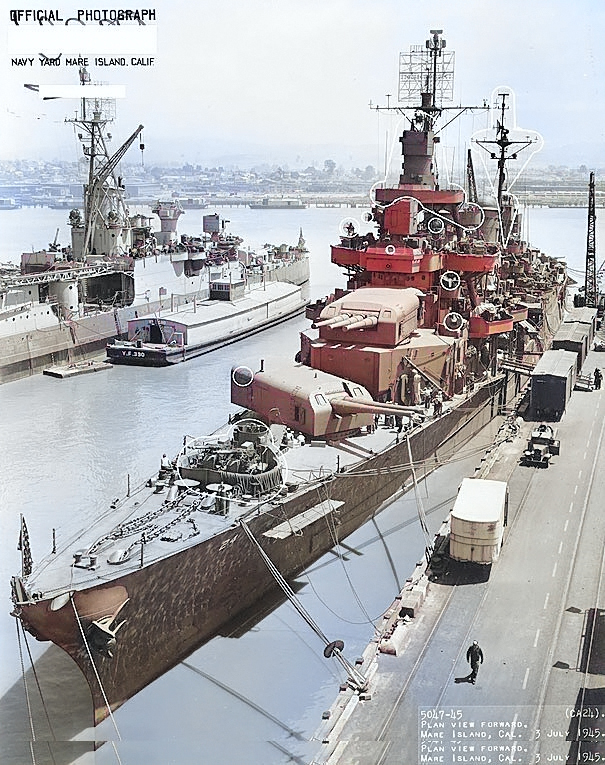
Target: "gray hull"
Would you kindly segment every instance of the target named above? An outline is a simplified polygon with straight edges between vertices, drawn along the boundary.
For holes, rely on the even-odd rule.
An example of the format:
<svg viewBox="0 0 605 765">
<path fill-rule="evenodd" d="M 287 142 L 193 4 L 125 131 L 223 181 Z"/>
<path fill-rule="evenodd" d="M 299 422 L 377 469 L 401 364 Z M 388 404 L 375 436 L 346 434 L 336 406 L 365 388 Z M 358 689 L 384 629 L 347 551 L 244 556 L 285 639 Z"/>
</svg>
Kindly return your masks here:
<svg viewBox="0 0 605 765">
<path fill-rule="evenodd" d="M 231 527 L 215 537 L 84 592 L 88 601 L 111 597 L 111 592 L 125 593 L 129 599 L 118 617 L 126 623 L 120 628 L 113 658 L 95 655 L 95 662 L 105 695 L 112 709 L 116 708 L 220 631 L 222 627 L 277 587 L 256 546 L 239 527 Z M 411 473 L 410 469 L 387 470 L 409 463 L 407 442 L 403 441 L 346 471 L 282 499 L 272 509 L 249 520 L 249 529 L 285 578 L 296 575 L 373 516 L 400 488 Z M 413 461 L 446 459 L 496 415 L 501 382 L 495 382 L 476 391 L 456 407 L 410 437 Z M 102 721 L 109 714 L 70 602 L 56 611 L 51 611 L 49 599 L 34 604 L 23 606 L 21 616 L 26 627 L 40 639 L 52 640 L 70 654 L 85 675 L 92 692 L 95 723 Z M 264 536 L 265 532 L 327 498 L 343 503 L 331 516 L 330 524 L 323 517 L 305 527 L 302 532 L 279 538 Z"/>
</svg>

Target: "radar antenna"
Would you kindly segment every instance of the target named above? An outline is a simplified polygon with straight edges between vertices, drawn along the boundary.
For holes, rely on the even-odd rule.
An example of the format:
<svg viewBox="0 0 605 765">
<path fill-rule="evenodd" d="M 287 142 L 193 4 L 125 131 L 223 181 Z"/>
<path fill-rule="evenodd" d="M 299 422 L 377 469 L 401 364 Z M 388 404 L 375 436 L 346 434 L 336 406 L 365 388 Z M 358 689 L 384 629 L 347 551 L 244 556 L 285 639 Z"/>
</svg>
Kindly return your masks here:
<svg viewBox="0 0 605 765">
<path fill-rule="evenodd" d="M 437 133 L 467 111 L 490 109 L 485 101 L 482 106 L 445 106 L 444 103 L 453 101 L 455 52 L 446 50 L 446 40 L 442 38 L 443 29 L 430 30 L 431 37 L 425 41 L 425 45 L 411 45 L 408 53 L 401 52 L 399 59 L 398 105 L 391 105 L 389 94 L 387 98 L 387 106 L 383 107 L 370 103 L 370 108 L 380 111 L 394 111 L 405 116 L 409 122 L 411 130 L 426 131 L 433 131 L 438 120 L 444 110 L 453 110 L 457 113 L 436 131 Z"/>
<path fill-rule="evenodd" d="M 424 49 L 421 45 L 411 45 L 409 53 L 400 53 L 399 83 L 398 98 L 399 104 L 415 108 L 414 122 L 420 130 L 431 130 L 442 111 L 443 101 L 451 101 L 453 97 L 454 69 L 454 51 L 445 51 L 447 41 L 441 37 L 443 30 L 430 30 L 431 38 L 426 40 Z M 420 97 L 420 106 L 418 106 L 418 97 Z"/>
</svg>

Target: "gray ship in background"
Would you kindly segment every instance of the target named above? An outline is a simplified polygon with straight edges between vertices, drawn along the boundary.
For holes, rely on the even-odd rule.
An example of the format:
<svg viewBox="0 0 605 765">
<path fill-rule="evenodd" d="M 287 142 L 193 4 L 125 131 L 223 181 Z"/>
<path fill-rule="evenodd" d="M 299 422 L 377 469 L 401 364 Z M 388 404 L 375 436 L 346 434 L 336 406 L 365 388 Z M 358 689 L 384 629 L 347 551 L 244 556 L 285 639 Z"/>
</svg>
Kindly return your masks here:
<svg viewBox="0 0 605 765">
<path fill-rule="evenodd" d="M 108 340 L 127 336 L 129 320 L 178 309 L 182 305 L 209 299 L 211 282 L 244 281 L 248 291 L 259 285 L 276 282 L 300 286 L 309 281 L 309 261 L 301 231 L 297 245 L 268 245 L 256 251 L 242 248 L 242 238 L 229 234 L 216 213 L 203 217 L 203 231 L 198 237 L 177 234 L 177 221 L 184 210 L 177 200 L 159 201 L 152 207 L 161 227 L 155 231 L 155 218 L 140 214 L 130 215 L 125 199 L 125 185 L 116 168 L 136 140 L 143 151 L 141 124 L 112 155 L 108 147 L 114 104 L 112 99 L 85 96 L 91 78 L 86 70 L 80 69 L 82 96 L 79 116 L 69 121 L 77 128 L 89 172 L 84 187 L 84 210 L 74 209 L 69 214 L 71 245 L 63 247 L 55 241 L 44 250 L 22 254 L 20 271 L 10 268 L 0 269 L 0 382 L 18 379 L 61 361 L 76 362 L 105 349 Z M 289 292 L 288 310 L 277 318 L 281 320 L 304 310 L 307 300 L 302 290 Z M 219 348 L 223 337 L 230 342 L 246 333 L 226 322 L 219 335 L 211 340 Z M 255 331 L 265 327 L 261 321 Z"/>
</svg>

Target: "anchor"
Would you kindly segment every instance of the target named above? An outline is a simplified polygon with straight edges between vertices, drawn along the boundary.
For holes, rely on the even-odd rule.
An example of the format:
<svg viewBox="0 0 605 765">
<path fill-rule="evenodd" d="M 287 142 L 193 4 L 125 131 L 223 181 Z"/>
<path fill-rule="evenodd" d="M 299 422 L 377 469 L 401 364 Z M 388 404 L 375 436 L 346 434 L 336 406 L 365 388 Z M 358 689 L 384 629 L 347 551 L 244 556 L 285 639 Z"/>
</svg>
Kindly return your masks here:
<svg viewBox="0 0 605 765">
<path fill-rule="evenodd" d="M 117 646 L 117 641 L 116 636 L 121 627 L 126 623 L 126 619 L 122 620 L 117 626 L 111 627 L 119 613 L 129 600 L 129 597 L 119 607 L 114 613 L 96 620 L 92 621 L 87 630 L 87 638 L 92 649 L 104 656 L 111 659 Z"/>
</svg>

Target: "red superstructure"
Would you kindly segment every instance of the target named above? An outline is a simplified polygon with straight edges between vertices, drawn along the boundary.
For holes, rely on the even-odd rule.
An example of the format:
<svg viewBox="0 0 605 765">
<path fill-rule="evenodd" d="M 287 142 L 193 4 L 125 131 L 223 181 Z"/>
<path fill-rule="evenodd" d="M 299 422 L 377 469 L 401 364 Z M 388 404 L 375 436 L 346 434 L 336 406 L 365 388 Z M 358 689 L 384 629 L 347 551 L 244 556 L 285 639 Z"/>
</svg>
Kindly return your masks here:
<svg viewBox="0 0 605 765">
<path fill-rule="evenodd" d="M 436 124 L 444 108 L 437 101 L 444 96 L 440 78 L 447 81 L 449 64 L 444 58 L 445 43 L 439 30 L 434 30 L 424 49 L 412 49 L 410 56 L 419 54 L 425 63 L 419 105 L 393 107 L 408 120 L 409 126 L 400 137 L 403 161 L 397 185 L 374 188 L 374 204 L 364 220 L 375 229 L 362 233 L 353 221 L 342 222 L 340 243 L 331 247 L 331 260 L 347 271 L 347 292 L 340 291 L 313 316 L 318 335 L 302 334 L 300 359 L 310 366 L 363 384 L 375 398 L 408 405 L 418 404 L 427 386 L 432 395 L 439 390 L 448 397 L 490 373 L 495 373 L 498 350 L 521 357 L 528 341 L 538 333 L 535 325 L 528 324 L 529 302 L 539 307 L 534 318 L 539 325 L 542 311 L 541 298 L 562 275 L 561 266 L 528 248 L 520 237 L 520 220 L 513 195 L 505 191 L 505 165 L 520 149 L 504 127 L 505 94 L 498 94 L 502 101 L 502 121 L 497 123 L 495 140 L 480 142 L 498 147 L 498 192 L 488 205 L 479 206 L 470 151 L 467 169 L 467 188 L 440 188 L 433 149 L 440 139 Z M 459 113 L 475 108 L 484 107 L 455 107 Z"/>
</svg>

